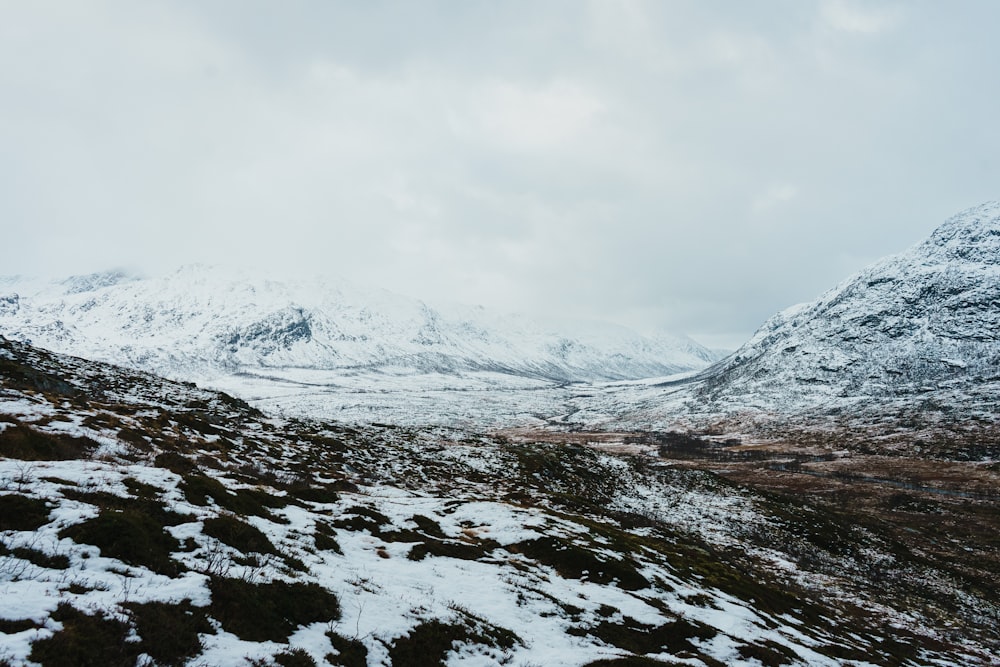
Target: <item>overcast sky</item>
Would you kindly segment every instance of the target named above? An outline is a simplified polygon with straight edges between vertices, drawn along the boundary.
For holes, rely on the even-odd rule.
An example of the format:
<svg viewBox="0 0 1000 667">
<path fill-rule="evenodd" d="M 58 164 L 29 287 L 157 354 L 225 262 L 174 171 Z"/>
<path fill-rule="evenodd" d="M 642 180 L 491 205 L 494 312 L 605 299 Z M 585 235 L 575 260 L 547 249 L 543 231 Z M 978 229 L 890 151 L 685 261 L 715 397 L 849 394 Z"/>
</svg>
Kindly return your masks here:
<svg viewBox="0 0 1000 667">
<path fill-rule="evenodd" d="M 335 2 L 0 0 L 0 274 L 65 275 L 120 267 L 156 275 L 188 263 L 267 265 L 271 272 L 332 274 L 433 301 L 460 301 L 499 309 L 609 320 L 647 331 L 660 328 L 686 333 L 711 346 L 736 347 L 774 311 L 815 297 L 867 263 L 916 243 L 952 213 L 1000 196 L 1000 2 L 719 1 Z"/>
</svg>

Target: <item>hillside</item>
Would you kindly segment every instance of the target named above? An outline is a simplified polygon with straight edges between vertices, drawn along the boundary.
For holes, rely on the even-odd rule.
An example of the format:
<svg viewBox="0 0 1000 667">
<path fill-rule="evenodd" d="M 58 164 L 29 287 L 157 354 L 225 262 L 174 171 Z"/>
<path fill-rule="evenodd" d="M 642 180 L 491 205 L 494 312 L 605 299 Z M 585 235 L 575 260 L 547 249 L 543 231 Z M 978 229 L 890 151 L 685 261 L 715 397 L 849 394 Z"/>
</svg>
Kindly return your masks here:
<svg viewBox="0 0 1000 667">
<path fill-rule="evenodd" d="M 0 577 L 5 595 L 0 621 L 0 664 L 104 664 L 454 665 L 927 665 L 994 664 L 997 646 L 996 570 L 976 541 L 970 554 L 925 552 L 920 533 L 905 545 L 883 520 L 738 486 L 703 471 L 674 469 L 647 457 L 617 456 L 570 444 L 517 442 L 443 429 L 349 428 L 330 422 L 275 419 L 225 395 L 0 339 Z M 906 510 L 968 517 L 972 508 L 925 502 Z M 996 536 L 989 520 L 973 523 Z"/>
<path fill-rule="evenodd" d="M 766 440 L 812 435 L 830 439 L 830 447 L 856 446 L 891 452 L 898 448 L 951 459 L 988 461 L 1000 455 L 1000 413 L 996 397 L 1000 394 L 1000 203 L 988 203 L 955 215 L 914 248 L 876 262 L 809 303 L 794 306 L 772 317 L 738 351 L 703 370 L 678 380 L 661 383 L 618 383 L 568 405 L 571 426 L 625 430 L 687 429 L 699 432 L 724 432 Z"/>
<path fill-rule="evenodd" d="M 698 376 L 697 396 L 706 400 L 735 399 L 751 395 L 756 402 L 782 407 L 813 406 L 843 398 L 867 397 L 876 400 L 979 385 L 1000 380 L 1000 203 L 993 202 L 962 212 L 941 225 L 926 241 L 903 253 L 881 260 L 808 304 L 798 305 L 771 318 L 735 353 Z"/>
</svg>

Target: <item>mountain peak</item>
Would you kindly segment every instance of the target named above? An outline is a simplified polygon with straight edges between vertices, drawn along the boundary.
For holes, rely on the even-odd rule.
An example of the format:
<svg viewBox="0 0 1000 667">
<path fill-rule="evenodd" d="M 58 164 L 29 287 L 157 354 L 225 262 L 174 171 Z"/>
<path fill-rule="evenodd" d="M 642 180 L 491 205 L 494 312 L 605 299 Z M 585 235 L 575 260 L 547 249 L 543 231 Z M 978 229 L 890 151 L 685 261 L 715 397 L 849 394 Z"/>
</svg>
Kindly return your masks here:
<svg viewBox="0 0 1000 667">
<path fill-rule="evenodd" d="M 781 410 L 805 406 L 832 406 L 839 401 L 875 397 L 926 396 L 928 392 L 979 389 L 1000 378 L 1000 317 L 995 306 L 1000 300 L 1000 202 L 989 202 L 965 211 L 947 220 L 925 241 L 903 253 L 878 261 L 810 303 L 793 307 L 770 318 L 736 354 L 702 373 L 701 395 L 744 403 L 751 398 Z"/>
<path fill-rule="evenodd" d="M 917 247 L 918 252 L 939 261 L 954 261 L 993 264 L 1000 264 L 1000 201 L 990 201 L 957 214 L 938 227 L 929 238 Z"/>
<path fill-rule="evenodd" d="M 67 294 L 71 294 L 94 291 L 101 288 L 115 285 L 132 280 L 137 278 L 121 270 L 111 270 L 107 271 L 94 273 L 83 275 L 75 275 L 66 279 L 61 282 Z"/>
</svg>

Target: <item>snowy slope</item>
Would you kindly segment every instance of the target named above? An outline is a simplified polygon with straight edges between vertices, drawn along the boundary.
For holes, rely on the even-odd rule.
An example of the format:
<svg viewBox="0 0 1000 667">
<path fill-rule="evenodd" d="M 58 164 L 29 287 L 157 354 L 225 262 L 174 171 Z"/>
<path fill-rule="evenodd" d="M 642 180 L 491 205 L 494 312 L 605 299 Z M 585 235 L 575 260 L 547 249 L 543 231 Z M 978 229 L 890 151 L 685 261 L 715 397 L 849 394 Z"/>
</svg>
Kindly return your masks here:
<svg viewBox="0 0 1000 667">
<path fill-rule="evenodd" d="M 541 323 L 518 316 L 498 316 L 476 307 L 434 308 L 425 303 L 380 290 L 359 288 L 342 281 L 279 281 L 248 273 L 230 273 L 202 266 L 191 266 L 165 277 L 140 279 L 114 273 L 70 278 L 57 283 L 40 283 L 14 278 L 0 279 L 0 333 L 55 350 L 121 363 L 176 378 L 195 379 L 268 369 L 367 370 L 455 375 L 465 372 L 489 372 L 561 382 L 649 377 L 702 368 L 716 356 L 690 339 L 666 335 L 647 338 L 623 327 L 593 323 L 559 324 Z"/>
<path fill-rule="evenodd" d="M 809 303 L 787 309 L 768 320 L 741 349 L 696 377 L 695 396 L 701 400 L 738 401 L 742 398 L 777 409 L 800 406 L 814 406 L 844 398 L 882 399 L 978 386 L 1000 380 L 1000 203 L 992 202 L 963 212 L 945 222 L 924 242 L 900 254 L 883 259 Z"/>
<path fill-rule="evenodd" d="M 443 429 L 345 428 L 335 423 L 267 417 L 230 397 L 101 364 L 54 354 L 0 339 L 0 664 L 245 665 L 608 665 L 956 665 L 993 664 L 997 610 L 992 593 L 958 584 L 951 574 L 914 558 L 882 536 L 786 500 L 778 503 L 700 472 L 669 469 L 638 458 L 610 456 L 580 447 L 522 444 Z M 837 530 L 836 549 L 802 539 L 816 531 L 814 524 Z"/>
</svg>

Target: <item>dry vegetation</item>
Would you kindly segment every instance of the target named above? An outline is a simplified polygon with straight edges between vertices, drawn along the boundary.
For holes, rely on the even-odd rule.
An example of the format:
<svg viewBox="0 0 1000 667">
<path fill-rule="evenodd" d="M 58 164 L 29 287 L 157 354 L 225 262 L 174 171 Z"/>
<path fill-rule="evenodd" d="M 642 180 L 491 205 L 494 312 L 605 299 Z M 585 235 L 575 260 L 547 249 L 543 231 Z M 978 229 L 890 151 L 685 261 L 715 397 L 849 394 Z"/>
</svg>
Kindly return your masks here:
<svg viewBox="0 0 1000 667">
<path fill-rule="evenodd" d="M 43 664 L 133 664 L 142 652 L 161 665 L 185 664 L 223 631 L 249 642 L 272 642 L 269 657 L 248 664 L 308 665 L 322 662 L 289 642 L 305 626 L 323 626 L 329 664 L 353 665 L 389 658 L 393 664 L 443 665 L 455 649 L 508 657 L 528 644 L 522 636 L 451 601 L 446 617 L 416 608 L 409 632 L 375 639 L 352 632 L 346 589 L 374 596 L 387 583 L 360 577 L 332 588 L 316 572 L 328 558 L 347 569 L 350 544 L 365 543 L 372 558 L 418 567 L 449 567 L 473 561 L 519 583 L 518 605 L 544 604 L 569 636 L 612 651 L 591 665 L 664 665 L 672 657 L 714 666 L 713 641 L 733 641 L 733 656 L 767 665 L 806 664 L 791 642 L 733 637 L 691 616 L 692 610 L 720 610 L 728 604 L 744 604 L 772 630 L 791 624 L 816 655 L 847 664 L 854 660 L 881 665 L 992 664 L 999 649 L 1000 519 L 996 465 L 896 451 L 888 457 L 827 434 L 749 443 L 718 432 L 703 434 L 523 433 L 487 436 L 387 427 L 347 428 L 334 424 L 287 420 L 277 424 L 233 398 L 6 344 L 1 391 L 41 406 L 36 416 L 5 416 L 0 456 L 27 467 L 5 480 L 0 499 L 0 574 L 12 582 L 57 576 L 61 603 L 31 645 L 31 660 Z M 206 600 L 136 601 L 122 595 L 102 610 L 92 604 L 98 584 L 73 579 L 73 572 L 91 571 L 97 550 L 124 580 L 138 571 L 204 579 Z M 471 521 L 444 526 L 465 504 L 488 503 L 541 517 L 539 532 L 500 544 Z M 560 599 L 545 591 L 543 581 L 604 587 L 658 612 L 657 623 L 642 621 L 610 605 Z M 105 465 L 118 472 L 115 484 L 45 477 L 46 499 L 33 495 L 40 478 L 29 466 L 50 455 L 69 465 Z M 12 540 L 54 525 L 59 510 L 84 506 L 82 515 L 57 530 L 66 553 L 49 553 Z M 436 503 L 395 517 L 378 499 L 381 489 Z M 0 623 L 0 636 L 37 631 L 33 619 L 9 618 Z M 78 420 L 94 444 L 57 436 L 66 420 Z M 671 507 L 622 505 L 642 487 Z M 745 514 L 720 518 L 699 505 L 718 501 L 721 514 L 738 505 Z M 654 454 L 606 455 L 612 450 Z"/>
</svg>

